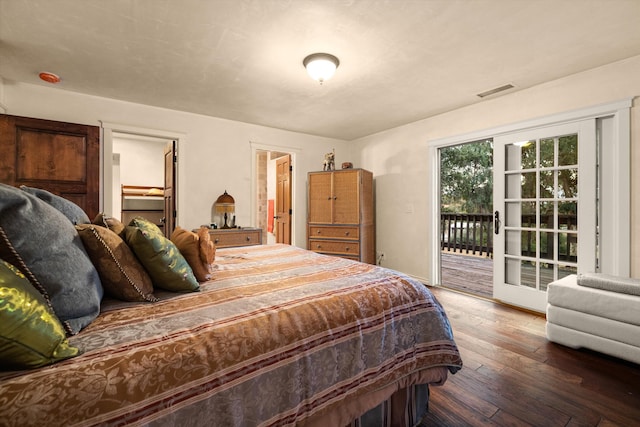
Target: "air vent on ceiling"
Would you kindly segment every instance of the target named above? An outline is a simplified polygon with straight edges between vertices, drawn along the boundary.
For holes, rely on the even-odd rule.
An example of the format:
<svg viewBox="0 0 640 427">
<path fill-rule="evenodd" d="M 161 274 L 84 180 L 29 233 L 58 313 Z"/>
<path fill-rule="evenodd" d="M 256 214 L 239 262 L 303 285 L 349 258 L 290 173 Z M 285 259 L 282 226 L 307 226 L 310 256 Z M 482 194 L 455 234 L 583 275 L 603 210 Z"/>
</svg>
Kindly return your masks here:
<svg viewBox="0 0 640 427">
<path fill-rule="evenodd" d="M 477 94 L 478 97 L 483 98 L 503 91 L 514 88 L 515 86 L 511 84 L 507 84 L 502 86 Z"/>
</svg>

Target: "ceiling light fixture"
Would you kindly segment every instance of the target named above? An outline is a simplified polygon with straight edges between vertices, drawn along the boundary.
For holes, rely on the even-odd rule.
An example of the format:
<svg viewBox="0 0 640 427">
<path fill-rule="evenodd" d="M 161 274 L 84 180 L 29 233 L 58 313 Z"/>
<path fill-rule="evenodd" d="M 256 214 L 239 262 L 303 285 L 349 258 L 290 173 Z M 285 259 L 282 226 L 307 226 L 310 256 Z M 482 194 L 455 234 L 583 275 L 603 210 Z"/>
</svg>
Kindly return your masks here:
<svg viewBox="0 0 640 427">
<path fill-rule="evenodd" d="M 50 83 L 55 84 L 60 82 L 60 78 L 58 75 L 48 72 L 40 72 L 39 75 L 40 79 L 46 82 Z"/>
<path fill-rule="evenodd" d="M 304 57 L 303 64 L 310 76 L 321 84 L 333 76 L 339 64 L 339 61 L 337 57 L 333 55 L 325 53 L 315 53 Z"/>
</svg>

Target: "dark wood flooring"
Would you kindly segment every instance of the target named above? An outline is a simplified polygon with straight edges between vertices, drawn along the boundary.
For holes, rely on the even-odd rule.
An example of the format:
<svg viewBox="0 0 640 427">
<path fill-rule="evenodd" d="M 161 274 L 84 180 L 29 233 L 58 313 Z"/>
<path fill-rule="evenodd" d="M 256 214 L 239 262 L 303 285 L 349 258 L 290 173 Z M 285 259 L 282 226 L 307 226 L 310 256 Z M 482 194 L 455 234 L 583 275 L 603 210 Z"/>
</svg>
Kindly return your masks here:
<svg viewBox="0 0 640 427">
<path fill-rule="evenodd" d="M 444 307 L 452 324 L 454 335 L 463 359 L 464 367 L 442 386 L 431 387 L 429 413 L 422 423 L 427 426 L 634 426 L 640 426 L 640 365 L 624 361 L 586 350 L 575 350 L 549 342 L 545 338 L 545 316 L 515 309 L 495 302 L 440 288 L 430 288 Z"/>
</svg>

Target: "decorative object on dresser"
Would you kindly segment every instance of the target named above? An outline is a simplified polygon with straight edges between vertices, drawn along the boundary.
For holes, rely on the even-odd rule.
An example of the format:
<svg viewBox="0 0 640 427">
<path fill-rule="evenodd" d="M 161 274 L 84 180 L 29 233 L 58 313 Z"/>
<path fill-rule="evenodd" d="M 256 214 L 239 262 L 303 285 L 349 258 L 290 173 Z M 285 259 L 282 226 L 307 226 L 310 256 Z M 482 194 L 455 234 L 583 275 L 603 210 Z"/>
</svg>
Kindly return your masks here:
<svg viewBox="0 0 640 427">
<path fill-rule="evenodd" d="M 372 173 L 363 169 L 347 169 L 338 171 L 309 172 L 308 177 L 308 249 L 320 253 L 339 256 L 373 264 L 375 263 L 375 231 L 373 201 L 373 182 Z"/>
<path fill-rule="evenodd" d="M 233 197 L 227 193 L 226 189 L 223 194 L 218 197 L 215 203 L 215 211 L 219 214 L 223 215 L 224 221 L 224 225 L 220 228 L 225 229 L 234 228 L 228 225 L 228 216 L 234 213 L 235 209 L 235 201 Z M 235 223 L 235 218 L 232 222 Z M 232 225 L 235 226 L 235 224 Z"/>
<path fill-rule="evenodd" d="M 323 168 L 324 171 L 330 171 L 335 170 L 335 149 L 333 149 L 331 153 L 326 153 L 324 157 Z"/>
<path fill-rule="evenodd" d="M 223 229 L 210 229 L 209 234 L 211 241 L 215 244 L 216 248 L 232 247 L 258 245 L 262 245 L 262 229 L 258 228 L 229 228 Z"/>
</svg>

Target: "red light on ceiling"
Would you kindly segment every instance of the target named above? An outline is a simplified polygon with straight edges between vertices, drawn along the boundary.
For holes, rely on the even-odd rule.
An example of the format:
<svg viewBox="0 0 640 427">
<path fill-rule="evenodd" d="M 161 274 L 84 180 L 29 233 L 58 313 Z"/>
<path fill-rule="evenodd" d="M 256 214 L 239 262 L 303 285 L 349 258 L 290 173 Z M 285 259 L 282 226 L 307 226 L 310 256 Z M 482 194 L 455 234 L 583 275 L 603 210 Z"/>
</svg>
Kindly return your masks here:
<svg viewBox="0 0 640 427">
<path fill-rule="evenodd" d="M 60 77 L 55 74 L 47 72 L 41 72 L 39 75 L 40 79 L 46 82 L 50 83 L 55 84 L 60 82 Z"/>
</svg>

